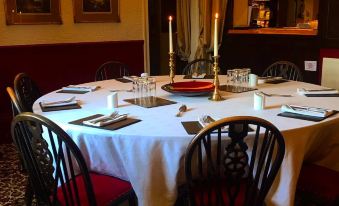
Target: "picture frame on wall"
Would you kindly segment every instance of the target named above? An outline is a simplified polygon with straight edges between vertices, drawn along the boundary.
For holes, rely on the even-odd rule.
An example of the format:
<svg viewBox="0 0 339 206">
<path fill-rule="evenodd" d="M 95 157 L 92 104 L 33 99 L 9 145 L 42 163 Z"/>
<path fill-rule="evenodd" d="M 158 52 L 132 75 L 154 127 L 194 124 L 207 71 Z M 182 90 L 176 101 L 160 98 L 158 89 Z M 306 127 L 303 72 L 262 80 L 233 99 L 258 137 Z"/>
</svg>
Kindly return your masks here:
<svg viewBox="0 0 339 206">
<path fill-rule="evenodd" d="M 5 4 L 6 24 L 9 25 L 17 25 L 38 24 L 62 24 L 60 12 L 60 0 L 5 0 Z"/>
<path fill-rule="evenodd" d="M 74 10 L 74 22 L 77 23 L 103 22 L 120 22 L 119 5 L 119 0 L 73 0 Z"/>
</svg>

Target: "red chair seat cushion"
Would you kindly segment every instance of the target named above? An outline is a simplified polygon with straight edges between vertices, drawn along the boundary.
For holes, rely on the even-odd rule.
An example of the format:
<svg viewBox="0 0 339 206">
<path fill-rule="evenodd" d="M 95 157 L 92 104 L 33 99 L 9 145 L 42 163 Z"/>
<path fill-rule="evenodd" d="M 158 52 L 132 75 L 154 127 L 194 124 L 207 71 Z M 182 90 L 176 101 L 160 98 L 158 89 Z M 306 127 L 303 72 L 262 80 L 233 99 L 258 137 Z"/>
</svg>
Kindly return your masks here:
<svg viewBox="0 0 339 206">
<path fill-rule="evenodd" d="M 302 168 L 299 177 L 297 186 L 299 191 L 311 193 L 315 195 L 319 196 L 328 200 L 333 200 L 339 196 L 339 172 L 320 166 L 313 164 L 305 163 Z"/>
<path fill-rule="evenodd" d="M 229 195 L 226 187 L 226 183 L 222 184 L 224 183 L 219 184 L 217 183 L 218 184 L 213 184 L 210 188 L 206 185 L 201 185 L 197 187 L 193 188 L 193 192 L 196 206 L 210 206 L 217 205 L 217 194 L 218 190 L 221 192 L 224 204 L 222 205 L 230 205 L 229 199 Z M 241 182 L 239 192 L 236 197 L 235 202 L 235 206 L 243 206 L 244 204 L 246 187 L 245 182 Z M 221 188 L 217 189 L 216 185 L 221 185 Z M 210 194 L 210 201 L 209 198 L 209 192 Z"/>
<path fill-rule="evenodd" d="M 126 181 L 120 179 L 105 175 L 94 173 L 90 173 L 90 177 L 91 179 L 96 200 L 98 206 L 106 206 L 111 202 L 117 199 L 123 195 L 131 191 L 132 187 L 130 183 Z M 88 206 L 89 204 L 87 198 L 87 194 L 85 188 L 84 182 L 81 175 L 76 176 L 76 181 L 79 193 L 79 198 L 82 206 Z M 57 193 L 58 199 L 62 205 L 66 205 L 64 196 L 62 192 L 62 188 L 59 186 Z M 71 185 L 73 184 L 71 181 Z"/>
</svg>

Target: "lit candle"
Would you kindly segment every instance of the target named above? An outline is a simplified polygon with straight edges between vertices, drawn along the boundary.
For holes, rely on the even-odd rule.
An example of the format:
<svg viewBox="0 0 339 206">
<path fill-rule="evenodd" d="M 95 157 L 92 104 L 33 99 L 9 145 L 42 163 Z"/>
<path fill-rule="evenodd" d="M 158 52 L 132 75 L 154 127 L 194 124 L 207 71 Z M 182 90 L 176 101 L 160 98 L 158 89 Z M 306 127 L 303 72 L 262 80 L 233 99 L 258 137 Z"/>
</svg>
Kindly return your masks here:
<svg viewBox="0 0 339 206">
<path fill-rule="evenodd" d="M 215 15 L 215 19 L 214 34 L 214 56 L 218 56 L 218 13 L 216 13 Z"/>
<path fill-rule="evenodd" d="M 169 52 L 172 53 L 173 53 L 173 47 L 172 32 L 172 16 L 169 16 Z"/>
</svg>

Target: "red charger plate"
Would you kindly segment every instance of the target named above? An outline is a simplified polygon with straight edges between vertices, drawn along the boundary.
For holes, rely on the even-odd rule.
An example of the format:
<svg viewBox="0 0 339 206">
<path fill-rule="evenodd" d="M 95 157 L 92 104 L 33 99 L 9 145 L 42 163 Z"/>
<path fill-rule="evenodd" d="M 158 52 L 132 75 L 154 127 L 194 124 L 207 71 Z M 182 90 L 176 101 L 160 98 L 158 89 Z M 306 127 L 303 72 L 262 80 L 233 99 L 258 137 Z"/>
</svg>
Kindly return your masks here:
<svg viewBox="0 0 339 206">
<path fill-rule="evenodd" d="M 175 82 L 177 83 L 163 85 L 161 88 L 166 91 L 171 93 L 183 96 L 199 96 L 206 95 L 213 91 L 214 90 L 214 86 L 213 83 L 209 82 L 195 81 L 190 81 L 186 82 Z"/>
</svg>

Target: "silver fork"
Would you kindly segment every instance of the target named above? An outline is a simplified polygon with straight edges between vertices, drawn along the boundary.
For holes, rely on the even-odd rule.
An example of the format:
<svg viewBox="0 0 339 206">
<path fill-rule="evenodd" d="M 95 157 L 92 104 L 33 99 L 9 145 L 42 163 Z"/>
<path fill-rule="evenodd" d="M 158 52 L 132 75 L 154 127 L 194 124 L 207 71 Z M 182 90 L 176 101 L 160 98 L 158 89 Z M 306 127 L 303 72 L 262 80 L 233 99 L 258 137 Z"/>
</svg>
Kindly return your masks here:
<svg viewBox="0 0 339 206">
<path fill-rule="evenodd" d="M 282 97 L 292 97 L 292 95 L 278 94 L 269 94 L 261 91 L 260 93 L 261 93 L 266 96 L 271 97 L 275 96 Z"/>
<path fill-rule="evenodd" d="M 118 114 L 118 111 L 115 111 L 108 116 L 104 118 L 100 118 L 100 117 L 96 120 L 94 121 L 92 121 L 90 122 L 94 124 L 100 122 L 104 120 L 111 119 L 115 118 Z"/>
</svg>

